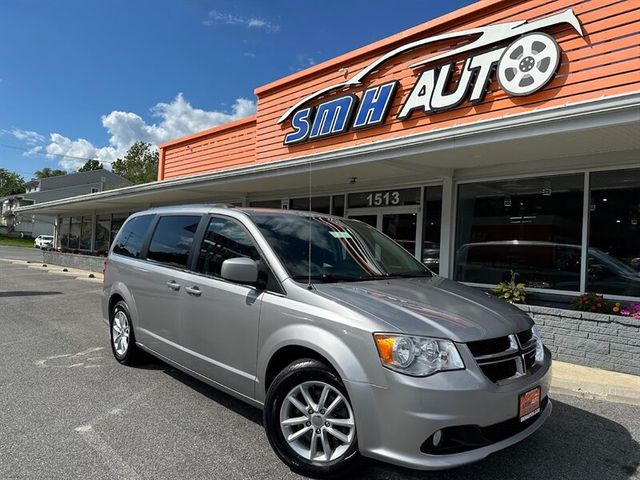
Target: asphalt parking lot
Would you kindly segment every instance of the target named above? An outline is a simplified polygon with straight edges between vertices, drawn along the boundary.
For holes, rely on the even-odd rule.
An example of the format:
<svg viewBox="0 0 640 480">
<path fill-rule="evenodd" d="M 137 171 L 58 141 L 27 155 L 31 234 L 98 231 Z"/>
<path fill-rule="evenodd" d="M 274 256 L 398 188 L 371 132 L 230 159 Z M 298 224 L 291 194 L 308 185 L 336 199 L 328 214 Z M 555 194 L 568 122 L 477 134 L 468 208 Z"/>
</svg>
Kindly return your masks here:
<svg viewBox="0 0 640 480">
<path fill-rule="evenodd" d="M 101 285 L 78 280 L 0 261 L 0 479 L 275 479 L 297 478 L 273 455 L 262 428 L 260 412 L 152 358 L 138 368 L 121 367 L 111 356 L 107 326 L 102 321 L 99 305 Z M 410 471 L 369 461 L 355 478 L 368 479 L 550 479 L 594 479 L 620 480 L 640 477 L 640 407 L 556 395 L 553 415 L 537 433 L 523 442 L 474 465 L 450 471 L 430 473 Z M 0 247 L 0 259 L 27 255 L 16 248 Z"/>
</svg>

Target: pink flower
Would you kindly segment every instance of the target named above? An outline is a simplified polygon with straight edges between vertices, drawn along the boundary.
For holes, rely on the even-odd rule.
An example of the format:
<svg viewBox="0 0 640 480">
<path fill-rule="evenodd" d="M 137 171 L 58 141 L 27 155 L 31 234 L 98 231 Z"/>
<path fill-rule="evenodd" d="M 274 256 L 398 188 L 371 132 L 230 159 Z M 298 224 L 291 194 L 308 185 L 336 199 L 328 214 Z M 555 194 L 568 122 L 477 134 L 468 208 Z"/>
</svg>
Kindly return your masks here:
<svg viewBox="0 0 640 480">
<path fill-rule="evenodd" d="M 630 310 L 624 309 L 622 311 L 621 309 L 620 315 L 625 316 L 630 316 L 631 313 Z"/>
</svg>

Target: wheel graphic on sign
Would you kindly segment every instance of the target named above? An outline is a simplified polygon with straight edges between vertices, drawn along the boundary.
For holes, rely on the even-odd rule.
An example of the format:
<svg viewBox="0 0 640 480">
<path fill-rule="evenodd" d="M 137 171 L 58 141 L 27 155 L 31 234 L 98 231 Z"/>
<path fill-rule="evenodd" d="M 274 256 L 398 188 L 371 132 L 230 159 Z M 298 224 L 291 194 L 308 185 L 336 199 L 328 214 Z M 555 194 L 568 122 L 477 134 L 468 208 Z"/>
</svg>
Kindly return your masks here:
<svg viewBox="0 0 640 480">
<path fill-rule="evenodd" d="M 498 81 L 502 89 L 513 96 L 522 96 L 532 94 L 547 84 L 554 75 L 558 66 L 560 58 L 560 48 L 552 37 L 543 33 L 532 33 L 521 37 L 508 46 L 498 63 L 497 75 Z"/>
</svg>

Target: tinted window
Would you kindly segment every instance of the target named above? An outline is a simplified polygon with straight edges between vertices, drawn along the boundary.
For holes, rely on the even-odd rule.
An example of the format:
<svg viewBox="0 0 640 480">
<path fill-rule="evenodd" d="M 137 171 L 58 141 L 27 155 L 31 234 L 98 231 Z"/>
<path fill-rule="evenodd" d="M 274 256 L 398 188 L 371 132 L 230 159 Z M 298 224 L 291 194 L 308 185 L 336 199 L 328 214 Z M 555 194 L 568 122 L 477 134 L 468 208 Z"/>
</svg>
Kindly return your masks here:
<svg viewBox="0 0 640 480">
<path fill-rule="evenodd" d="M 135 258 L 139 258 L 146 234 L 152 220 L 153 214 L 135 217 L 128 221 L 120 231 L 114 245 L 113 252 L 114 253 Z"/>
<path fill-rule="evenodd" d="M 201 245 L 197 268 L 198 271 L 204 274 L 214 276 L 220 276 L 222 263 L 227 259 L 241 257 L 247 257 L 257 261 L 260 259 L 258 251 L 254 244 L 250 235 L 242 225 L 235 221 L 230 219 L 220 217 L 211 219 Z"/>
<path fill-rule="evenodd" d="M 162 263 L 174 266 L 184 267 L 188 267 L 188 259 L 194 237 L 200 221 L 200 216 L 176 216 L 161 217 L 154 232 L 148 251 L 147 258 Z"/>
</svg>

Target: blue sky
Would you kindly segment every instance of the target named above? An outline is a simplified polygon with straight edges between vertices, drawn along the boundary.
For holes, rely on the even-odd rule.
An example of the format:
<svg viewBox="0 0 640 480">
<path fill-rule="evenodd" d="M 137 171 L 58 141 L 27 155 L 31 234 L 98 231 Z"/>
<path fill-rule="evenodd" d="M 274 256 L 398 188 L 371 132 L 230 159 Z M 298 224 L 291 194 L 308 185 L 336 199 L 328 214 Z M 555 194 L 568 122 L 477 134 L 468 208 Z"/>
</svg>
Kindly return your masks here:
<svg viewBox="0 0 640 480">
<path fill-rule="evenodd" d="M 0 167 L 16 171 L 27 179 L 41 167 L 72 169 L 83 163 L 72 156 L 114 160 L 136 139 L 157 143 L 251 114 L 255 100 L 253 91 L 256 87 L 390 35 L 473 2 L 469 0 L 418 1 L 410 0 L 241 1 L 187 0 L 61 0 L 57 1 L 5 0 L 0 4 Z"/>
</svg>

